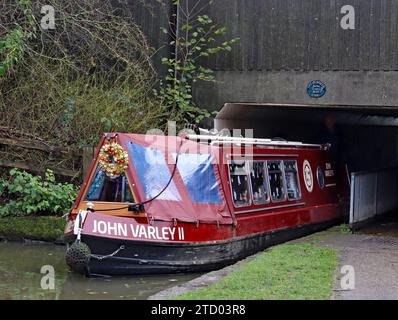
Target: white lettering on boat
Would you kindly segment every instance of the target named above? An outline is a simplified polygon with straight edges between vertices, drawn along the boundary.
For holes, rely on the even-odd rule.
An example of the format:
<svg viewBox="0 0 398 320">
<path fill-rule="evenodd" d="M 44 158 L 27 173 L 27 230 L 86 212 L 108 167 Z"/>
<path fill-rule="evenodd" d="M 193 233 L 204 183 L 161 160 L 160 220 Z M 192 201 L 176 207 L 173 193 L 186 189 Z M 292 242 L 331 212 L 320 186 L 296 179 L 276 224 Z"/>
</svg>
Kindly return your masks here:
<svg viewBox="0 0 398 320">
<path fill-rule="evenodd" d="M 142 239 L 149 240 L 162 240 L 169 241 L 180 240 L 184 240 L 184 227 L 161 227 L 144 225 L 136 224 L 129 224 L 118 222 L 107 222 L 99 220 L 94 219 L 92 233 L 97 233 L 103 235 L 121 237 Z"/>
<path fill-rule="evenodd" d="M 334 170 L 325 170 L 325 175 L 326 177 L 330 177 L 334 176 Z"/>
</svg>

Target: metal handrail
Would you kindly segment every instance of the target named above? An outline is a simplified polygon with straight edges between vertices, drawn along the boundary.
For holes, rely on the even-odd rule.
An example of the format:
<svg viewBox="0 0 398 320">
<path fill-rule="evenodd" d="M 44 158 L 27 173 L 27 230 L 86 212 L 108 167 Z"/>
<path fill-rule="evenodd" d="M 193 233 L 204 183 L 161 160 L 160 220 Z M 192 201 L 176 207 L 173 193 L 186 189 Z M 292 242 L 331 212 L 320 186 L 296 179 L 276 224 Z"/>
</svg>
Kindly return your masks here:
<svg viewBox="0 0 398 320">
<path fill-rule="evenodd" d="M 262 145 L 279 146 L 288 146 L 305 147 L 320 148 L 324 148 L 328 145 L 315 144 L 311 144 L 294 141 L 277 141 L 270 139 L 252 138 L 230 137 L 221 136 L 205 135 L 194 135 L 190 134 L 186 136 L 186 139 L 191 140 L 203 140 L 210 141 L 218 143 L 231 143 L 254 144 Z"/>
</svg>

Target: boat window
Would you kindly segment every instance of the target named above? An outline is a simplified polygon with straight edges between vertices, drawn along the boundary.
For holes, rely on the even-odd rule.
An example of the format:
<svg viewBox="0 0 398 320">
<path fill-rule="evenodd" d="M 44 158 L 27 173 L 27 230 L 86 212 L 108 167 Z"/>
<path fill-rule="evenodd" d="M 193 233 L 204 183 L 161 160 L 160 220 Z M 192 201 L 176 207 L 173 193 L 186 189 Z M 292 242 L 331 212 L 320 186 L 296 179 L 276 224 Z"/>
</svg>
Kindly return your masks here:
<svg viewBox="0 0 398 320">
<path fill-rule="evenodd" d="M 89 188 L 84 201 L 93 201 L 116 202 L 127 202 L 134 203 L 135 201 L 131 191 L 125 173 L 117 177 L 112 179 L 108 177 L 101 171 L 99 165 L 96 170 Z"/>
<path fill-rule="evenodd" d="M 180 154 L 178 159 L 177 166 L 185 186 L 193 202 L 200 203 L 205 203 L 220 204 L 222 201 L 219 192 L 219 186 L 216 179 L 213 166 L 212 158 L 210 154 Z M 176 158 L 175 153 L 174 156 Z"/>
<path fill-rule="evenodd" d="M 267 161 L 267 166 L 269 178 L 270 191 L 272 202 L 280 202 L 286 199 L 286 196 L 284 182 L 282 167 L 282 161 L 278 160 L 274 160 L 276 161 Z"/>
<path fill-rule="evenodd" d="M 269 200 L 269 196 L 266 177 L 265 170 L 265 161 L 254 161 L 249 163 L 250 171 L 250 178 L 252 190 L 253 200 L 256 205 L 263 204 L 267 203 Z"/>
<path fill-rule="evenodd" d="M 320 165 L 319 167 L 318 165 L 317 170 L 317 178 L 320 189 L 324 189 L 325 185 L 325 176 L 323 171 Z"/>
<path fill-rule="evenodd" d="M 247 206 L 251 203 L 248 185 L 248 175 L 247 171 L 246 162 L 241 160 L 234 160 L 229 163 L 230 182 L 231 184 L 232 196 L 234 204 L 237 207 Z"/>
<path fill-rule="evenodd" d="M 286 184 L 287 195 L 289 200 L 296 200 L 301 198 L 301 194 L 300 190 L 298 174 L 297 167 L 297 161 L 293 160 L 285 160 L 284 163 L 285 176 Z"/>
<path fill-rule="evenodd" d="M 129 155 L 136 170 L 141 185 L 148 200 L 156 197 L 157 200 L 181 201 L 181 198 L 173 179 L 170 183 L 171 174 L 171 170 L 166 162 L 165 156 L 161 151 L 151 147 L 145 147 L 135 143 L 131 142 L 128 145 Z"/>
</svg>

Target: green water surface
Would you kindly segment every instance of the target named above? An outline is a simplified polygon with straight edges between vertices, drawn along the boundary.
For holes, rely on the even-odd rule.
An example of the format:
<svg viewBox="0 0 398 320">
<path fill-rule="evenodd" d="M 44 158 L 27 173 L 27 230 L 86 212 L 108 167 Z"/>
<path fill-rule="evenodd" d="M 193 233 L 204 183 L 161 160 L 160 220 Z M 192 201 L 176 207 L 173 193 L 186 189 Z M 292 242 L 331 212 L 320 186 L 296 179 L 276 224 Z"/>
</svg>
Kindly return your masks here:
<svg viewBox="0 0 398 320">
<path fill-rule="evenodd" d="M 168 288 L 190 280 L 198 276 L 197 274 L 179 275 L 136 276 L 122 277 L 87 278 L 81 275 L 72 273 L 67 266 L 64 259 L 65 247 L 49 244 L 31 244 L 7 242 L 0 242 L 0 299 L 72 299 L 82 300 L 89 299 L 146 299 L 151 295 Z M 47 275 L 42 266 L 53 266 L 55 289 L 43 289 L 41 285 L 51 283 L 41 279 Z"/>
</svg>

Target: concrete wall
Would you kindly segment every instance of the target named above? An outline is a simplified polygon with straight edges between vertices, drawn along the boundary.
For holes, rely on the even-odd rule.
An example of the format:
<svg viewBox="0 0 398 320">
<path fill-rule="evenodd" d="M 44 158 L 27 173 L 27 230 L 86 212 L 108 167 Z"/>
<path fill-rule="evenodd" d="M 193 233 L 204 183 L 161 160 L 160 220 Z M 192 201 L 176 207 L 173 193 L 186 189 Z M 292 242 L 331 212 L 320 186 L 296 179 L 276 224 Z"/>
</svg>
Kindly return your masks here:
<svg viewBox="0 0 398 320">
<path fill-rule="evenodd" d="M 398 106 L 398 7 L 398 1 L 393 0 L 214 0 L 206 11 L 218 24 L 227 28 L 225 39 L 240 38 L 239 42 L 233 46 L 232 51 L 210 57 L 205 61 L 206 65 L 215 70 L 218 84 L 195 84 L 195 101 L 201 106 L 214 110 L 219 110 L 225 102 L 257 102 L 371 105 L 379 106 L 388 105 Z M 307 96 L 306 87 L 311 80 L 320 80 L 326 84 L 328 93 L 322 98 L 314 99 Z M 340 26 L 343 15 L 340 9 L 349 4 L 354 10 L 355 19 L 353 29 L 345 29 Z"/>
<path fill-rule="evenodd" d="M 398 5 L 397 0 L 212 0 L 212 4 L 208 6 L 201 14 L 207 13 L 218 25 L 226 27 L 227 31 L 224 39 L 240 38 L 239 42 L 234 46 L 232 52 L 209 57 L 208 64 L 212 69 L 226 71 L 256 71 L 260 70 L 281 71 L 285 70 L 322 71 L 354 71 L 358 70 L 391 71 L 398 70 Z M 351 25 L 349 29 L 341 27 L 345 14 L 340 12 L 348 5 L 352 6 L 350 18 Z M 189 2 L 202 3 L 210 0 L 183 0 Z"/>
<path fill-rule="evenodd" d="M 187 7 L 192 11 L 192 19 L 200 14 L 208 14 L 218 26 L 225 26 L 227 31 L 222 40 L 240 38 L 230 52 L 224 52 L 201 60 L 204 65 L 216 71 L 217 83 L 195 83 L 194 88 L 194 97 L 198 105 L 213 110 L 219 110 L 225 102 L 261 102 L 371 105 L 378 106 L 389 105 L 398 106 L 398 11 L 398 1 L 393 0 L 186 0 L 180 0 L 180 24 L 184 22 L 184 15 Z M 165 0 L 127 0 L 135 20 L 148 38 L 149 42 L 157 51 L 153 58 L 154 65 L 161 75 L 165 75 L 166 67 L 160 63 L 161 57 L 173 56 L 174 48 L 167 44 L 170 40 L 160 29 L 169 27 L 169 20 L 174 21 L 173 13 L 178 10 Z M 306 89 L 310 80 L 319 80 L 325 83 L 327 87 L 326 95 L 322 98 L 314 99 L 307 96 Z M 341 8 L 346 5 L 351 5 L 355 10 L 355 29 L 344 30 L 340 25 L 342 17 Z"/>
<path fill-rule="evenodd" d="M 306 71 L 252 71 L 248 72 L 234 71 L 216 71 L 217 83 L 197 83 L 194 89 L 194 96 L 197 103 L 203 107 L 218 111 L 226 102 L 256 102 L 261 103 L 265 102 L 284 103 L 313 104 L 329 105 L 334 104 L 380 106 L 398 106 L 398 72 L 394 71 L 383 72 L 347 71 Z M 312 98 L 307 95 L 307 86 L 311 80 L 321 80 L 326 86 L 326 94 L 320 98 Z"/>
<path fill-rule="evenodd" d="M 351 226 L 359 225 L 372 218 L 388 213 L 395 212 L 398 208 L 398 198 L 396 194 L 398 187 L 398 168 L 394 168 L 367 172 L 359 172 L 351 174 L 351 194 L 350 217 L 350 221 Z"/>
</svg>

